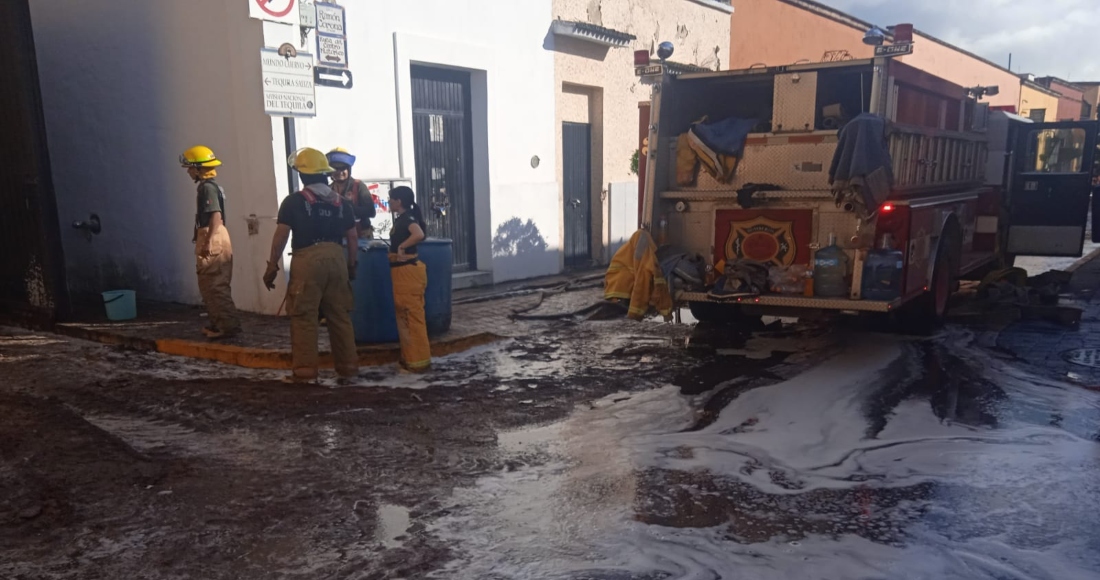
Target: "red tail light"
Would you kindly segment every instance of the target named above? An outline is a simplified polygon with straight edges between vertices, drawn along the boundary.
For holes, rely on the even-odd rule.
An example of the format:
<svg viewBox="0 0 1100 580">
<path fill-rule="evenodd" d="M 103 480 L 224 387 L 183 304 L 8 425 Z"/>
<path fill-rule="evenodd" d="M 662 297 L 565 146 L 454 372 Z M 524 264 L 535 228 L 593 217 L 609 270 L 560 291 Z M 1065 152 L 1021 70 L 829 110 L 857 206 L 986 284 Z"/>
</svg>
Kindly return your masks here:
<svg viewBox="0 0 1100 580">
<path fill-rule="evenodd" d="M 650 55 L 648 50 L 638 50 L 634 52 L 634 62 L 635 66 L 647 66 L 650 62 Z"/>
<path fill-rule="evenodd" d="M 880 210 L 883 213 L 887 213 L 892 212 L 897 208 L 892 204 L 887 203 L 882 206 Z"/>
</svg>

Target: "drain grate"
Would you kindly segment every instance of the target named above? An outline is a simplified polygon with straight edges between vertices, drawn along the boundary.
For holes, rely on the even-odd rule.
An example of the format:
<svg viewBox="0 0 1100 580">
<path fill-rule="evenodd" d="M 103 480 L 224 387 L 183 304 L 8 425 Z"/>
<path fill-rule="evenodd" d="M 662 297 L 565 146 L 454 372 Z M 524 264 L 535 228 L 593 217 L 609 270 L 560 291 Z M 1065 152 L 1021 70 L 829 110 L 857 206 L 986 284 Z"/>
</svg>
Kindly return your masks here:
<svg viewBox="0 0 1100 580">
<path fill-rule="evenodd" d="M 1078 349 L 1067 351 L 1062 354 L 1063 359 L 1070 363 L 1078 365 L 1096 368 L 1100 368 L 1100 349 Z"/>
</svg>

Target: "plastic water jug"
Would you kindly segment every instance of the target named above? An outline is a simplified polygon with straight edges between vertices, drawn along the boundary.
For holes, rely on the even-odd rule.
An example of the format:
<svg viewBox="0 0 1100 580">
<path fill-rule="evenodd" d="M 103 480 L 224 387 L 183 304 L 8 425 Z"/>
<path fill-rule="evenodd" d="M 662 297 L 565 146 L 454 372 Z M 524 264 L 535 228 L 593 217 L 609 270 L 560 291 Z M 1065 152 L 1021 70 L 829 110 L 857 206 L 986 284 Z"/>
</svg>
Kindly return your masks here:
<svg viewBox="0 0 1100 580">
<path fill-rule="evenodd" d="M 884 237 L 882 247 L 869 252 L 863 268 L 862 298 L 872 300 L 894 300 L 901 295 L 902 276 L 904 265 L 903 252 L 892 248 L 892 241 L 888 235 Z"/>
<path fill-rule="evenodd" d="M 817 251 L 814 257 L 814 295 L 818 297 L 847 297 L 849 293 L 847 278 L 849 263 L 849 258 L 846 252 L 836 245 L 836 234 L 830 234 L 828 246 Z"/>
</svg>

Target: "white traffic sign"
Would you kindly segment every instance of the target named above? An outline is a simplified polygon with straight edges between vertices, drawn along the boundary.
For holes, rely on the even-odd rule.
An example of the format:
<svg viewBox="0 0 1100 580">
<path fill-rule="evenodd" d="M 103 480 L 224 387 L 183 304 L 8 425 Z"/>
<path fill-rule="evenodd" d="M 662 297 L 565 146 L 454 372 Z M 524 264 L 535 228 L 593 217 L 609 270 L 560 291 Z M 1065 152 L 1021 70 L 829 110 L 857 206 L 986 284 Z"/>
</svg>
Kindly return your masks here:
<svg viewBox="0 0 1100 580">
<path fill-rule="evenodd" d="M 317 37 L 318 55 L 318 66 L 347 68 L 348 64 L 347 51 L 347 43 L 345 38 L 341 36 L 331 36 L 318 33 Z"/>
<path fill-rule="evenodd" d="M 251 18 L 286 24 L 291 24 L 296 26 L 300 25 L 300 18 L 298 0 L 247 0 L 249 3 L 249 14 Z"/>
<path fill-rule="evenodd" d="M 317 2 L 316 7 L 317 17 L 316 30 L 319 34 L 323 34 L 342 37 L 346 36 L 345 21 L 345 11 L 343 7 L 336 4 L 321 2 Z"/>
<path fill-rule="evenodd" d="M 290 117 L 316 117 L 316 104 L 313 62 L 313 55 L 299 51 L 296 56 L 285 57 L 280 55 L 277 50 L 264 48 L 261 52 L 261 64 L 265 112 L 271 116 Z"/>
<path fill-rule="evenodd" d="M 351 72 L 345 69 L 329 68 L 319 66 L 315 68 L 315 78 L 316 84 L 322 86 L 349 89 L 353 87 L 353 78 Z"/>
</svg>

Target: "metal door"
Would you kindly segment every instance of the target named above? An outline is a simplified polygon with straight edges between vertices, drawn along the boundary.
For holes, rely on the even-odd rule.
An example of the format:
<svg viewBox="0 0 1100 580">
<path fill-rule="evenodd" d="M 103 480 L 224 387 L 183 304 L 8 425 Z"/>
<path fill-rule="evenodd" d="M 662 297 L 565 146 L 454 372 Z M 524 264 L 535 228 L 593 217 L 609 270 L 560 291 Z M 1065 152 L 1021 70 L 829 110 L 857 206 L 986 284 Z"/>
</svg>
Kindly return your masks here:
<svg viewBox="0 0 1100 580">
<path fill-rule="evenodd" d="M 575 268 L 589 265 L 591 260 L 590 234 L 591 228 L 590 214 L 591 208 L 591 129 L 589 124 L 564 122 L 563 127 L 563 182 L 564 258 L 566 267 Z"/>
<path fill-rule="evenodd" d="M 417 183 L 417 202 L 422 208 L 429 236 L 447 238 L 453 241 L 453 271 L 476 270 L 476 252 L 474 234 L 474 201 L 472 180 L 470 106 L 470 81 L 468 72 L 412 66 L 412 100 L 415 159 Z"/>
<path fill-rule="evenodd" d="M 1009 215 L 1007 253 L 1015 255 L 1060 256 L 1079 256 L 1082 252 L 1089 206 L 1091 174 L 1096 149 L 1097 133 L 1100 123 L 1087 121 L 1026 124 L 1018 124 L 1013 149 L 1013 172 L 1009 187 Z"/>
<path fill-rule="evenodd" d="M 39 82 L 28 0 L 0 1 L 0 54 L 5 55 L 7 62 L 0 87 L 0 221 L 0 309 L 35 322 L 47 324 L 68 314 L 68 297 L 64 279 L 64 268 L 56 206 L 49 164 Z"/>
</svg>

